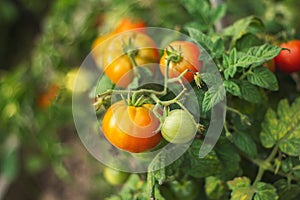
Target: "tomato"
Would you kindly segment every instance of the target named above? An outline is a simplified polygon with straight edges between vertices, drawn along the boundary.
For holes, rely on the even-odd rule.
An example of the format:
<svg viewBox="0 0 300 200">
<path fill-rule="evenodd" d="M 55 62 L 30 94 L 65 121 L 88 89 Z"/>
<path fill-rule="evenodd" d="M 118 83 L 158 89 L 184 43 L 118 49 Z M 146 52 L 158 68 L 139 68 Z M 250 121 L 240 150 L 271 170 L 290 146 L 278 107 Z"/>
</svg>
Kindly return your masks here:
<svg viewBox="0 0 300 200">
<path fill-rule="evenodd" d="M 282 50 L 279 55 L 276 56 L 274 60 L 275 60 L 276 67 L 282 72 L 288 73 L 299 72 L 300 70 L 300 40 L 293 40 L 286 43 L 281 44 L 280 47 L 285 48 L 287 48 L 291 51 L 286 50 Z"/>
<path fill-rule="evenodd" d="M 154 105 L 150 104 L 144 104 L 138 107 L 132 106 L 128 106 L 124 101 L 120 101 L 113 104 L 107 111 L 104 116 L 102 124 L 102 129 L 103 133 L 109 142 L 116 147 L 126 151 L 135 153 L 144 152 L 153 148 L 160 142 L 161 138 L 161 134 L 155 132 L 158 128 L 160 123 L 159 119 L 155 116 L 152 110 Z"/>
<path fill-rule="evenodd" d="M 113 37 L 116 34 L 112 33 L 108 33 L 108 34 L 98 36 L 94 41 L 92 45 L 92 54 L 93 58 L 95 61 L 98 67 L 101 67 L 99 68 L 103 69 L 103 56 L 105 49 L 106 44 L 109 42 L 109 38 Z"/>
<path fill-rule="evenodd" d="M 130 30 L 132 29 L 145 28 L 146 26 L 145 22 L 142 20 L 133 20 L 129 18 L 123 18 L 119 24 L 118 25 L 114 32 L 117 33 L 118 33 Z"/>
<path fill-rule="evenodd" d="M 51 84 L 46 90 L 38 95 L 37 102 L 38 107 L 44 109 L 48 108 L 54 101 L 57 97 L 60 89 L 60 86 L 56 84 Z"/>
<path fill-rule="evenodd" d="M 105 167 L 103 173 L 105 180 L 112 185 L 119 185 L 125 183 L 129 176 L 129 174 L 124 172 L 120 171 L 107 167 Z"/>
<path fill-rule="evenodd" d="M 174 181 L 172 181 L 169 185 L 170 190 L 174 195 L 176 200 L 187 199 L 192 200 L 196 198 L 199 192 L 199 188 L 198 188 L 196 183 L 192 180 L 184 180 L 180 182 L 176 180 Z"/>
<path fill-rule="evenodd" d="M 168 53 L 169 52 L 174 52 L 170 54 L 177 55 L 175 60 L 171 61 L 169 67 L 169 73 L 168 73 L 170 78 L 174 78 L 178 76 L 187 69 L 191 70 L 185 74 L 184 77 L 183 81 L 186 82 L 190 82 L 194 80 L 194 74 L 195 72 L 199 72 L 202 66 L 201 62 L 199 60 L 200 51 L 196 44 L 192 43 L 193 42 L 181 41 L 174 41 L 169 44 L 160 60 L 160 69 L 163 75 L 165 76 L 165 71 L 167 63 Z M 173 48 L 174 50 L 171 49 Z"/>
<path fill-rule="evenodd" d="M 270 60 L 263 64 L 264 67 L 268 68 L 271 72 L 275 72 L 276 68 L 274 59 L 273 59 L 271 60 Z"/>
<path fill-rule="evenodd" d="M 177 144 L 186 143 L 193 139 L 195 135 L 197 129 L 191 118 L 187 112 L 183 110 L 179 109 L 176 109 L 171 111 L 165 119 L 163 123 L 161 131 L 163 138 L 169 142 Z"/>
<path fill-rule="evenodd" d="M 140 33 L 136 32 L 126 32 L 112 39 L 106 48 L 103 57 L 104 70 L 105 74 L 109 77 L 111 81 L 120 87 L 127 87 L 132 81 L 134 76 L 133 65 L 128 55 L 124 54 L 124 43 L 132 54 L 134 50 L 134 58 L 138 67 L 147 67 L 153 72 L 155 70 L 151 64 L 158 62 L 159 58 L 159 54 L 156 46 L 154 41 L 150 37 L 145 34 Z"/>
</svg>

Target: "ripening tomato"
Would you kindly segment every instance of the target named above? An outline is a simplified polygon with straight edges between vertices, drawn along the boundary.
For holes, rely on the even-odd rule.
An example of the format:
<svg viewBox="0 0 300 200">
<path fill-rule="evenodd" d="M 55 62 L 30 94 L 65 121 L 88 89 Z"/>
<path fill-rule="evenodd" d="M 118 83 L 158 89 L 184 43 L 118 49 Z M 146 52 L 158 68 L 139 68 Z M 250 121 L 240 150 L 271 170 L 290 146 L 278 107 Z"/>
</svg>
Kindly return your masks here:
<svg viewBox="0 0 300 200">
<path fill-rule="evenodd" d="M 98 67 L 100 67 L 103 71 L 103 56 L 105 49 L 106 46 L 109 41 L 109 38 L 113 37 L 116 34 L 112 33 L 108 33 L 108 34 L 99 36 L 93 41 L 92 46 L 92 55 L 94 60 Z"/>
<path fill-rule="evenodd" d="M 196 131 L 196 127 L 191 118 L 187 113 L 187 112 L 181 109 L 176 109 L 171 111 L 165 119 L 162 126 L 161 131 L 163 138 L 169 142 L 173 143 L 178 144 L 186 143 L 190 141 L 195 137 Z"/>
<path fill-rule="evenodd" d="M 120 171 L 107 167 L 105 167 L 103 173 L 105 180 L 112 185 L 119 185 L 125 183 L 129 176 L 129 174 L 125 172 Z"/>
<path fill-rule="evenodd" d="M 155 43 L 150 37 L 145 34 L 137 32 L 126 32 L 122 34 L 115 37 L 110 41 L 105 50 L 103 57 L 104 72 L 110 79 L 115 84 L 120 87 L 127 87 L 132 81 L 134 76 L 134 72 L 133 68 L 135 67 L 129 57 L 126 53 L 132 53 L 135 61 L 138 67 L 147 67 L 153 72 L 155 71 L 153 63 L 157 63 L 159 59 L 159 54 Z"/>
<path fill-rule="evenodd" d="M 279 55 L 276 56 L 274 60 L 275 60 L 276 66 L 280 71 L 287 73 L 299 72 L 300 70 L 300 40 L 293 40 L 286 43 L 281 44 L 280 47 L 289 49 L 289 51 L 287 50 L 282 50 Z"/>
<path fill-rule="evenodd" d="M 113 104 L 107 111 L 104 116 L 102 124 L 102 129 L 103 133 L 109 142 L 116 147 L 121 149 L 125 151 L 136 153 L 143 152 L 151 149 L 159 143 L 161 139 L 161 134 L 155 132 L 158 128 L 160 123 L 159 119 L 155 116 L 152 110 L 154 105 L 150 104 L 144 104 L 138 107 L 132 106 L 127 105 L 124 101 L 120 101 Z"/>
<path fill-rule="evenodd" d="M 56 84 L 51 84 L 46 90 L 38 95 L 37 102 L 38 107 L 44 109 L 48 108 L 54 101 L 57 97 L 60 89 L 60 86 Z"/>
<path fill-rule="evenodd" d="M 170 63 L 168 72 L 169 78 L 173 78 L 177 77 L 183 72 L 187 69 L 189 69 L 189 70 L 184 76 L 183 82 L 190 82 L 194 80 L 194 73 L 200 71 L 202 66 L 201 62 L 199 60 L 200 50 L 197 45 L 191 42 L 183 41 L 174 41 L 169 44 L 160 60 L 160 69 L 163 75 L 165 76 L 165 72 L 167 64 L 167 60 L 169 56 L 175 57 L 172 59 Z"/>
<path fill-rule="evenodd" d="M 114 32 L 117 33 L 118 33 L 134 29 L 143 28 L 147 27 L 146 26 L 145 22 L 142 20 L 133 20 L 129 18 L 123 18 L 116 28 Z"/>
</svg>

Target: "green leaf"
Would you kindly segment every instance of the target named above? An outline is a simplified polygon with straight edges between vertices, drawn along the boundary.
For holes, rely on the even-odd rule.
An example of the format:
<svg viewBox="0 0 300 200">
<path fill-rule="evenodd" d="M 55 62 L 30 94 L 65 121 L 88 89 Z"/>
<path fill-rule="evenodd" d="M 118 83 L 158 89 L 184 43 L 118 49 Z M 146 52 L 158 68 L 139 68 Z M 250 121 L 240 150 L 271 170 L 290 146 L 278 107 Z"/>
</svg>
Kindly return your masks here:
<svg viewBox="0 0 300 200">
<path fill-rule="evenodd" d="M 260 134 L 261 141 L 263 145 L 267 148 L 271 148 L 277 142 L 281 151 L 291 156 L 300 156 L 300 108 L 299 110 L 300 104 L 300 98 L 298 98 L 290 107 L 286 99 L 280 101 L 277 110 L 277 114 L 274 110 L 269 109 L 266 114 L 265 120 L 262 124 L 262 130 Z"/>
<path fill-rule="evenodd" d="M 253 16 L 249 16 L 249 17 L 244 18 L 237 21 L 235 23 L 228 27 L 223 30 L 223 35 L 228 36 L 232 36 L 232 42 L 235 43 L 235 41 L 239 39 L 244 35 L 248 33 L 255 33 L 262 30 L 264 27 L 263 22 L 258 18 Z"/>
<path fill-rule="evenodd" d="M 254 57 L 258 59 L 257 61 L 257 65 L 261 64 L 262 63 L 272 59 L 278 55 L 282 49 L 282 48 L 276 45 L 268 44 L 262 44 L 264 45 L 252 47 L 248 50 L 246 54 L 249 56 Z"/>
<path fill-rule="evenodd" d="M 221 199 L 223 197 L 226 190 L 223 182 L 219 178 L 211 176 L 207 177 L 206 176 L 205 183 L 205 192 L 208 199 Z"/>
<path fill-rule="evenodd" d="M 273 91 L 278 90 L 278 83 L 276 78 L 274 74 L 268 69 L 264 67 L 257 67 L 259 68 L 255 68 L 251 73 L 250 72 L 247 76 L 248 81 L 253 84 Z"/>
<path fill-rule="evenodd" d="M 190 27 L 186 29 L 188 30 L 190 36 L 200 44 L 208 53 L 212 58 L 217 58 L 221 56 L 224 52 L 225 51 L 225 47 L 223 39 L 219 37 L 215 38 L 215 41 L 214 41 L 208 36 L 202 32 L 197 29 Z M 204 60 L 206 54 L 200 54 L 200 58 L 203 58 L 200 60 Z M 204 55 L 204 58 L 203 57 Z"/>
<path fill-rule="evenodd" d="M 274 183 L 274 185 L 276 188 L 279 196 L 279 200 L 297 200 L 300 194 L 300 187 L 299 185 L 287 183 L 287 180 L 285 179 L 280 179 Z"/>
<path fill-rule="evenodd" d="M 248 50 L 250 48 L 254 46 L 258 46 L 262 44 L 263 40 L 262 42 L 255 34 L 249 33 L 247 34 L 246 34 L 238 40 L 237 39 L 236 46 L 237 50 L 242 51 Z"/>
<path fill-rule="evenodd" d="M 238 85 L 238 84 L 235 83 L 235 82 L 227 80 L 226 79 L 223 83 L 225 90 L 235 96 L 241 96 L 241 91 Z"/>
<path fill-rule="evenodd" d="M 239 161 L 240 163 L 240 157 L 233 144 L 226 138 L 220 138 L 216 146 L 215 147 L 216 154 L 220 161 L 222 166 L 222 171 L 220 174 L 216 175 L 224 180 L 228 180 L 233 178 L 238 172 L 240 168 Z"/>
<path fill-rule="evenodd" d="M 238 177 L 231 181 L 229 181 L 227 182 L 229 189 L 233 190 L 232 191 L 230 200 L 252 200 L 252 198 L 254 194 L 255 191 L 251 187 L 250 182 L 251 182 L 249 178 L 245 177 Z"/>
<path fill-rule="evenodd" d="M 227 6 L 224 2 L 223 4 L 219 4 L 216 8 L 212 9 L 210 13 L 211 21 L 213 23 L 220 19 L 226 14 Z"/>
<path fill-rule="evenodd" d="M 276 192 L 276 188 L 270 184 L 269 184 L 262 182 L 258 182 L 255 186 L 255 191 L 254 200 L 277 200 L 279 198 Z"/>
<path fill-rule="evenodd" d="M 98 81 L 95 92 L 96 96 L 98 94 L 100 94 L 107 91 L 107 90 L 115 88 L 114 87 L 114 85 L 110 80 L 105 74 L 103 74 L 99 81 Z"/>
<path fill-rule="evenodd" d="M 205 112 L 209 110 L 213 107 L 220 102 L 225 99 L 226 95 L 226 92 L 223 86 L 224 85 L 213 85 L 213 86 L 209 88 L 207 92 L 205 93 L 202 105 L 202 111 Z"/>
<path fill-rule="evenodd" d="M 239 87 L 241 92 L 241 96 L 240 97 L 245 100 L 254 103 L 261 103 L 262 99 L 262 97 L 259 91 L 256 86 L 252 85 L 252 84 L 245 80 L 231 80 L 240 86 Z"/>
<path fill-rule="evenodd" d="M 211 151 L 207 156 L 203 158 L 199 158 L 199 150 L 202 144 L 203 143 L 199 140 L 194 140 L 191 146 L 188 151 L 184 161 L 183 170 L 185 173 L 196 178 L 200 178 L 217 175 L 217 174 L 221 173 L 222 169 L 222 167 L 218 158 L 215 152 L 216 151 Z"/>
<path fill-rule="evenodd" d="M 233 137 L 233 141 L 236 146 L 242 151 L 248 155 L 252 157 L 255 157 L 257 154 L 257 148 L 255 143 L 251 136 L 248 135 L 248 134 L 241 132 L 237 131 L 232 134 Z"/>
</svg>

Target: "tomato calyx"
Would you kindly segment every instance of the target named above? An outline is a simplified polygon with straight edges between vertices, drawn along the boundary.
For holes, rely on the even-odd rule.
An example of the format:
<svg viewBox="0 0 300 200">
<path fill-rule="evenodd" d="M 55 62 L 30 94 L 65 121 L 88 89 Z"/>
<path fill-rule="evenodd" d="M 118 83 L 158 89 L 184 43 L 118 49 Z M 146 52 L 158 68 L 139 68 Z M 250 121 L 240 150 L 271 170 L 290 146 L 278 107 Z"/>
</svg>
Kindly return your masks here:
<svg viewBox="0 0 300 200">
<path fill-rule="evenodd" d="M 178 48 L 178 50 L 177 50 L 171 45 L 169 45 L 169 46 L 171 50 L 166 49 L 167 58 L 166 56 L 167 63 L 168 62 L 172 62 L 177 63 L 181 61 L 183 59 L 182 54 L 182 49 L 180 45 Z"/>
</svg>

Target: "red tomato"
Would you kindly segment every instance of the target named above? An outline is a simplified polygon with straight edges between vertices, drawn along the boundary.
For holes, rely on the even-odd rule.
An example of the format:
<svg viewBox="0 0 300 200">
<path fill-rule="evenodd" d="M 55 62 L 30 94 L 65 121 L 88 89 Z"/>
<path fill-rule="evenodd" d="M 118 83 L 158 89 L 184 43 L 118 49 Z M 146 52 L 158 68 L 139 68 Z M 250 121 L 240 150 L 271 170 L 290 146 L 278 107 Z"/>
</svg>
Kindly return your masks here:
<svg viewBox="0 0 300 200">
<path fill-rule="evenodd" d="M 160 141 L 162 137 L 160 133 L 155 133 L 159 126 L 160 122 L 158 118 L 157 118 L 152 111 L 154 105 L 150 104 L 145 104 L 141 106 L 137 107 L 133 106 L 128 106 L 124 101 L 120 101 L 113 104 L 107 111 L 104 116 L 102 124 L 102 129 L 103 133 L 109 142 L 116 147 L 129 152 L 137 153 L 146 151 L 151 149 L 157 145 Z"/>
<path fill-rule="evenodd" d="M 199 72 L 202 66 L 201 62 L 199 60 L 200 50 L 197 45 L 191 42 L 183 41 L 174 41 L 169 44 L 160 60 L 160 69 L 163 75 L 165 76 L 165 69 L 167 64 L 168 52 L 171 52 L 178 55 L 177 59 L 170 62 L 169 69 L 169 78 L 173 78 L 177 77 L 183 72 L 187 69 L 189 69 L 189 70 L 184 76 L 183 82 L 190 82 L 194 80 L 194 74 L 195 72 Z"/>
<path fill-rule="evenodd" d="M 278 56 L 276 56 L 274 60 L 275 60 L 276 66 L 280 71 L 287 73 L 299 72 L 300 70 L 300 40 L 293 40 L 286 43 L 281 44 L 280 46 L 283 48 L 287 48 L 291 51 L 286 50 L 282 50 Z"/>
</svg>

